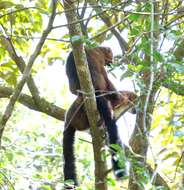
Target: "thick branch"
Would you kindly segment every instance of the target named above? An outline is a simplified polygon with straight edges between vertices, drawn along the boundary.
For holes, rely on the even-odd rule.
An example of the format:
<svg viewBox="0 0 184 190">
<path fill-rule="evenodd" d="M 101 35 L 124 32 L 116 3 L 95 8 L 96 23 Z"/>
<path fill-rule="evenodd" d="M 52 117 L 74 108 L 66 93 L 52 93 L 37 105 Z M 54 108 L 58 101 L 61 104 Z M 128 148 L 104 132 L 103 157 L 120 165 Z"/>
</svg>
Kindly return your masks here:
<svg viewBox="0 0 184 190">
<path fill-rule="evenodd" d="M 59 120 L 64 121 L 65 110 L 55 105 L 54 104 L 47 101 L 43 98 L 40 98 L 40 104 L 42 105 L 42 109 L 36 104 L 35 103 L 32 97 L 28 95 L 21 93 L 18 99 L 18 102 L 22 104 L 30 109 L 44 113 Z M 11 88 L 5 87 L 1 87 L 0 85 L 0 98 L 10 98 L 10 97 L 13 93 L 14 90 Z"/>
<path fill-rule="evenodd" d="M 44 113 L 61 121 L 64 121 L 65 117 L 66 110 L 59 107 L 49 102 L 43 98 L 40 98 L 40 103 L 42 106 L 41 110 L 40 107 L 36 104 L 35 103 L 32 97 L 26 94 L 22 93 L 21 93 L 18 99 L 18 102 L 30 109 L 36 111 Z M 117 120 L 126 112 L 135 106 L 135 100 L 133 101 L 128 103 L 124 105 L 124 104 L 117 106 L 114 111 L 114 115 L 116 120 Z M 8 87 L 0 86 L 0 98 L 10 98 L 10 97 L 13 93 L 14 90 L 13 89 Z M 83 127 L 77 126 L 80 128 L 82 128 Z"/>
</svg>

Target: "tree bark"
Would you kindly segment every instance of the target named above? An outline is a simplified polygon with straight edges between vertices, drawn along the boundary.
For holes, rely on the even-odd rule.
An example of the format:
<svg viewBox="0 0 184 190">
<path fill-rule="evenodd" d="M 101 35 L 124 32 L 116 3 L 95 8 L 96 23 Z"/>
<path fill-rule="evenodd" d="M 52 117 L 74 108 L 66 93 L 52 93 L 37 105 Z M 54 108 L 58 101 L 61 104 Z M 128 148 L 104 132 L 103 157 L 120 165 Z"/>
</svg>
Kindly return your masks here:
<svg viewBox="0 0 184 190">
<path fill-rule="evenodd" d="M 78 75 L 82 92 L 84 92 L 83 97 L 85 101 L 85 106 L 88 119 L 90 126 L 92 138 L 93 147 L 94 151 L 95 169 L 95 189 L 102 190 L 107 190 L 107 185 L 105 180 L 106 176 L 107 167 L 106 166 L 106 161 L 103 159 L 102 152 L 104 144 L 105 144 L 103 136 L 104 131 L 100 131 L 97 127 L 97 122 L 100 118 L 98 113 L 96 104 L 96 100 L 92 83 L 88 66 L 86 56 L 82 42 L 82 34 L 81 30 L 80 25 L 79 23 L 75 22 L 79 19 L 77 17 L 75 1 L 73 0 L 64 0 L 64 7 L 67 20 L 68 24 L 69 31 L 71 39 L 74 57 Z M 69 24 L 71 23 L 76 23 L 78 24 Z M 66 10 L 71 10 L 69 11 Z"/>
<path fill-rule="evenodd" d="M 66 111 L 63 109 L 57 106 L 52 103 L 47 101 L 43 98 L 40 97 L 40 101 L 39 105 L 37 105 L 32 97 L 26 94 L 21 93 L 18 99 L 17 98 L 18 102 L 27 107 L 30 109 L 40 112 L 44 113 L 52 117 L 61 121 L 64 121 L 65 113 Z M 14 91 L 12 88 L 6 87 L 1 87 L 0 85 L 0 98 L 10 98 Z M 41 105 L 41 107 L 38 106 Z"/>
<path fill-rule="evenodd" d="M 132 149 L 136 154 L 140 155 L 140 157 L 135 158 L 137 164 L 138 162 L 143 165 L 142 166 L 148 172 L 150 176 L 153 176 L 154 172 L 154 171 L 146 162 L 146 158 L 149 142 L 149 138 L 148 140 L 149 133 L 151 126 L 151 119 L 149 116 L 153 114 L 154 108 L 154 98 L 156 93 L 156 89 L 155 91 L 153 91 L 150 97 L 149 104 L 147 111 L 146 125 L 146 129 L 144 128 L 143 119 L 144 115 L 143 114 L 144 110 L 144 106 L 146 98 L 145 96 L 140 97 L 141 106 L 140 104 L 139 109 L 137 112 L 136 121 L 136 125 L 133 133 L 130 140 L 130 145 Z M 131 175 L 129 183 L 129 189 L 132 190 L 142 190 L 142 189 L 138 183 L 139 182 L 141 181 L 142 176 L 143 175 L 136 171 L 138 170 L 133 166 Z M 155 179 L 154 179 L 152 184 L 158 186 L 162 186 L 166 188 L 167 189 L 169 189 L 169 187 L 163 178 L 157 173 Z"/>
</svg>

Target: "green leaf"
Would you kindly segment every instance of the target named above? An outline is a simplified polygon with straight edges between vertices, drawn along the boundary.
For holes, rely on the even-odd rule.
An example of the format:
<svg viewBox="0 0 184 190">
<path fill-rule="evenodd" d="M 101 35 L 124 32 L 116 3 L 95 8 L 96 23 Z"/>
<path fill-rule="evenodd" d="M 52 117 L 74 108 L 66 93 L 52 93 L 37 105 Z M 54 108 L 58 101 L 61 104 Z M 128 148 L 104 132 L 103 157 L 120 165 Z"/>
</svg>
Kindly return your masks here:
<svg viewBox="0 0 184 190">
<path fill-rule="evenodd" d="M 24 5 L 20 4 L 15 5 L 15 8 L 18 9 L 23 9 L 24 7 Z"/>
<path fill-rule="evenodd" d="M 115 186 L 116 185 L 116 181 L 114 179 L 110 178 L 106 178 L 108 184 L 112 186 Z"/>
<path fill-rule="evenodd" d="M 121 75 L 121 76 L 120 80 L 124 80 L 122 79 L 127 78 L 132 77 L 133 73 L 133 72 L 129 70 L 127 71 Z"/>
<path fill-rule="evenodd" d="M 4 136 L 2 137 L 4 142 L 11 143 L 11 139 L 6 136 Z"/>
<path fill-rule="evenodd" d="M 129 64 L 128 67 L 129 69 L 135 72 L 139 72 L 143 70 L 144 68 L 144 66 L 142 65 L 133 65 Z"/>
<path fill-rule="evenodd" d="M 173 152 L 168 154 L 163 158 L 163 161 L 168 159 L 171 158 L 176 158 L 178 154 L 177 152 Z"/>
<path fill-rule="evenodd" d="M 154 51 L 153 54 L 155 60 L 159 62 L 163 62 L 164 59 L 163 58 L 160 52 L 156 51 Z"/>
<path fill-rule="evenodd" d="M 11 162 L 13 159 L 13 153 L 12 152 L 8 152 L 7 151 L 6 156 L 8 158 L 8 162 L 9 160 Z"/>
<path fill-rule="evenodd" d="M 141 31 L 141 27 L 140 26 L 136 26 L 132 28 L 131 31 L 131 35 L 135 36 L 139 35 Z"/>
<path fill-rule="evenodd" d="M 129 17 L 130 20 L 133 21 L 137 21 L 140 17 L 140 15 L 136 14 L 131 14 Z"/>
<path fill-rule="evenodd" d="M 52 190 L 51 186 L 49 185 L 42 185 L 42 186 L 37 189 L 39 190 Z"/>
<path fill-rule="evenodd" d="M 11 7 L 15 4 L 9 1 L 1 1 L 0 4 L 0 9 L 6 9 Z"/>
</svg>

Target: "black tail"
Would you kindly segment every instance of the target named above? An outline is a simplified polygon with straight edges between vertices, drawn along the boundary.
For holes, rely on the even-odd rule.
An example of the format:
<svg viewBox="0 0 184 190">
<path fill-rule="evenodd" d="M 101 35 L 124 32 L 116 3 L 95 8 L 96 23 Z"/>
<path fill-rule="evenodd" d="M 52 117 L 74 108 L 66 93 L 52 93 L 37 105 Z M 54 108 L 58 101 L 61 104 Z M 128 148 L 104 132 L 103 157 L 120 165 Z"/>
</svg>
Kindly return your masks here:
<svg viewBox="0 0 184 190">
<path fill-rule="evenodd" d="M 100 96 L 101 97 L 97 97 L 96 102 L 97 100 L 97 107 L 100 114 L 103 119 L 104 119 L 105 125 L 107 127 L 107 131 L 109 136 L 109 143 L 111 144 L 115 144 L 119 142 L 119 138 L 117 128 L 116 122 L 112 115 L 111 110 L 110 106 L 109 108 L 108 100 L 104 97 Z"/>
<path fill-rule="evenodd" d="M 108 100 L 104 97 L 97 97 L 96 102 L 97 100 L 97 104 L 98 110 L 102 118 L 104 119 L 105 125 L 107 128 L 107 130 L 109 138 L 109 143 L 112 144 L 117 144 L 122 147 L 121 141 L 118 134 L 118 130 L 115 119 L 113 117 L 111 111 L 111 109 L 108 104 Z M 115 157 L 117 153 L 117 149 L 112 148 L 112 161 L 113 169 L 117 178 L 120 178 L 124 176 L 124 166 L 123 169 L 121 165 L 125 166 L 123 165 L 125 164 L 120 164 L 118 160 Z"/>
<path fill-rule="evenodd" d="M 69 126 L 64 130 L 63 137 L 63 146 L 64 164 L 64 179 L 66 183 L 65 184 L 65 189 L 71 189 L 71 183 L 73 183 L 75 187 L 77 184 L 76 171 L 75 164 L 74 147 L 75 133 L 75 129 Z"/>
</svg>

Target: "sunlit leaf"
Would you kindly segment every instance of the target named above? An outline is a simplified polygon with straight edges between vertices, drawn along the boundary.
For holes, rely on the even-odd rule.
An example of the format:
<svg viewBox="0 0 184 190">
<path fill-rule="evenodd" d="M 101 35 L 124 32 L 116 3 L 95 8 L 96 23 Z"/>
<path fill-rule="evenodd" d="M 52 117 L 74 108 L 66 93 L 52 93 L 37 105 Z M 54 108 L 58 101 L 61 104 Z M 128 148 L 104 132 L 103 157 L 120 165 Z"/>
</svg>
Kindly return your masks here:
<svg viewBox="0 0 184 190">
<path fill-rule="evenodd" d="M 0 9 L 6 9 L 11 7 L 15 4 L 10 1 L 1 1 L 0 4 Z"/>
<path fill-rule="evenodd" d="M 8 161 L 12 162 L 11 161 L 13 160 L 13 156 L 14 157 L 12 152 L 7 152 L 6 155 L 8 159 Z"/>
<path fill-rule="evenodd" d="M 163 161 L 168 159 L 171 158 L 177 158 L 178 154 L 177 152 L 173 152 L 171 153 L 170 153 L 164 156 Z"/>
</svg>

